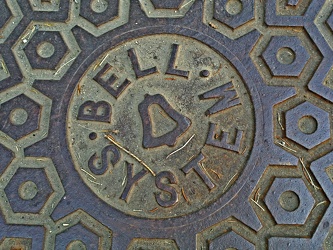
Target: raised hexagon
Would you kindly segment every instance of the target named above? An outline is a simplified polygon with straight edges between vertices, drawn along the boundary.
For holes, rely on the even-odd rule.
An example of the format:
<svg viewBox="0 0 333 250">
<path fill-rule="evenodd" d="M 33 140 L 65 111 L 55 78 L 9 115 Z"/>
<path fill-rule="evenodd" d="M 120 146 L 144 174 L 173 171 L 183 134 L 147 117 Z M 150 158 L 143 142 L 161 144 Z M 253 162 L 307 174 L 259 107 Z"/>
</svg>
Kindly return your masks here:
<svg viewBox="0 0 333 250">
<path fill-rule="evenodd" d="M 327 154 L 315 161 L 311 163 L 311 170 L 325 192 L 329 198 L 330 202 L 330 210 L 327 211 L 322 220 L 322 227 L 316 232 L 321 236 L 327 235 L 323 243 L 323 249 L 328 250 L 332 249 L 333 245 L 333 236 L 332 217 L 332 213 L 333 205 L 332 207 L 333 193 L 333 161 L 332 163 L 333 155 L 333 150 Z"/>
<path fill-rule="evenodd" d="M 254 29 L 254 9 L 255 7 L 254 0 L 248 0 L 244 1 L 238 0 L 215 0 L 211 1 L 204 1 L 204 23 L 233 39 L 239 38 L 241 36 L 246 34 Z"/>
<path fill-rule="evenodd" d="M 37 169 L 27 168 L 19 168 L 17 170 L 4 190 L 9 202 L 12 209 L 14 213 L 37 213 L 41 210 L 48 198 L 53 192 L 53 190 L 48 181 L 45 171 L 41 168 Z"/>
<path fill-rule="evenodd" d="M 268 192 L 265 198 L 265 202 L 267 206 L 271 212 L 275 220 L 279 224 L 304 224 L 314 205 L 315 201 L 301 178 L 275 178 L 275 179 Z"/>
<path fill-rule="evenodd" d="M 331 152 L 311 163 L 311 170 L 314 174 L 316 178 L 321 185 L 324 190 L 329 197 L 332 202 L 333 198 L 333 161 L 332 163 L 333 155 L 333 151 L 331 151 Z"/>
<path fill-rule="evenodd" d="M 80 16 L 82 17 L 97 27 L 98 27 L 103 24 L 118 17 L 119 10 L 118 7 L 120 1 L 118 0 L 107 0 L 109 1 L 101 0 L 93 0 L 91 1 L 83 1 L 81 2 L 80 11 Z"/>
<path fill-rule="evenodd" d="M 81 50 L 68 26 L 60 24 L 32 22 L 21 36 L 13 47 L 13 51 L 17 61 L 23 73 L 27 78 L 31 78 L 43 80 L 60 80 L 74 62 Z M 40 41 L 38 48 L 34 49 L 40 58 L 51 58 L 52 60 L 56 60 L 55 66 L 51 64 L 51 68 L 34 68 L 27 55 L 25 48 L 29 48 L 29 44 L 39 32 L 46 33 L 50 33 L 55 32 L 60 34 L 59 39 L 63 40 L 63 42 L 67 47 L 66 51 L 61 53 L 63 54 L 62 58 L 57 58 L 58 51 L 52 52 L 56 47 L 51 41 Z"/>
<path fill-rule="evenodd" d="M 50 219 L 49 217 L 58 203 L 61 199 L 65 192 L 60 179 L 51 159 L 47 158 L 39 158 L 27 157 L 29 158 L 15 159 L 7 169 L 2 176 L 0 184 L 0 207 L 5 217 L 7 223 L 14 224 L 42 225 L 48 223 Z M 38 180 L 38 177 L 42 177 L 44 174 L 47 179 L 47 184 L 45 189 L 40 186 L 45 186 L 42 180 Z M 38 206 L 36 207 L 25 208 L 15 205 L 21 205 L 25 204 L 27 200 L 29 206 Z M 20 197 L 16 197 L 13 193 L 15 188 L 19 190 L 16 191 Z M 42 196 L 41 200 L 38 196 Z M 12 182 L 17 182 L 13 184 Z"/>
<path fill-rule="evenodd" d="M 226 220 L 218 223 L 209 228 L 208 228 L 201 232 L 197 236 L 197 249 L 255 249 L 256 242 L 257 240 L 256 233 L 245 225 L 236 219 L 231 217 Z"/>
<path fill-rule="evenodd" d="M 298 37 L 286 36 L 273 36 L 268 46 L 262 54 L 263 58 L 267 64 L 273 76 L 299 76 L 310 57 L 306 49 L 302 46 L 301 42 Z"/>
<path fill-rule="evenodd" d="M 329 139 L 330 137 L 330 117 L 329 113 L 314 105 L 309 102 L 305 102 L 286 112 L 286 136 L 292 140 L 298 143 L 308 149 L 311 149 L 316 146 Z"/>
<path fill-rule="evenodd" d="M 265 17 L 265 21 L 267 25 L 282 26 L 290 25 L 291 26 L 302 26 L 304 23 L 305 17 L 311 11 L 316 9 L 316 5 L 311 7 L 311 3 L 315 3 L 317 1 L 305 0 L 300 1 L 298 0 L 288 0 L 283 1 L 271 0 L 267 0 L 266 6 Z"/>
<path fill-rule="evenodd" d="M 5 133 L 16 141 L 32 133 L 38 129 L 39 125 L 39 120 L 42 107 L 40 105 L 23 94 L 21 94 L 10 100 L 1 104 L 0 111 L 0 123 L 1 131 Z"/>
<path fill-rule="evenodd" d="M 51 31 L 46 32 L 37 32 L 32 36 L 24 49 L 24 52 L 28 59 L 32 69 L 55 69 L 61 60 L 66 54 L 68 52 L 68 48 L 64 41 L 59 32 Z"/>
<path fill-rule="evenodd" d="M 282 16 L 301 16 L 305 14 L 311 2 L 311 0 L 290 0 L 286 1 L 276 1 L 276 14 Z"/>
<path fill-rule="evenodd" d="M 326 1 L 319 12 L 314 21 L 314 22 L 318 28 L 323 37 L 327 42 L 332 49 L 333 49 L 333 5 L 329 2 Z"/>
<path fill-rule="evenodd" d="M 213 249 L 221 249 L 219 248 L 226 249 L 246 249 L 250 250 L 255 249 L 254 245 L 245 239 L 241 236 L 232 231 L 230 231 L 213 240 L 210 244 L 210 248 Z"/>
<path fill-rule="evenodd" d="M 332 78 L 333 72 L 332 68 L 333 62 L 332 56 L 333 42 L 333 4 L 329 1 L 325 1 L 325 4 L 320 5 L 321 9 L 317 14 L 314 21 L 315 27 L 311 26 L 307 28 L 310 34 L 319 46 L 321 46 L 321 50 L 325 52 L 325 57 L 322 62 L 316 73 L 308 84 L 308 88 L 313 92 L 323 97 L 332 102 L 333 102 L 333 91 Z"/>
<path fill-rule="evenodd" d="M 251 203 L 260 220 L 264 222 L 264 228 L 260 234 L 260 241 L 270 238 L 277 237 L 293 237 L 296 235 L 300 238 L 307 238 L 312 237 L 319 225 L 329 205 L 328 199 L 324 192 L 315 181 L 307 165 L 299 163 L 299 166 L 291 166 L 287 165 L 279 166 L 268 166 L 256 187 L 250 197 Z"/>
<path fill-rule="evenodd" d="M 29 0 L 31 6 L 34 11 L 59 11 L 60 4 L 60 0 L 50 0 L 46 1 L 40 0 Z"/>
<path fill-rule="evenodd" d="M 235 29 L 255 18 L 254 17 L 254 0 L 243 1 L 233 0 L 214 0 L 214 11 L 213 18 L 229 26 L 230 28 Z"/>
<path fill-rule="evenodd" d="M 88 1 L 76 0 L 75 4 L 77 5 L 76 9 L 80 10 L 80 13 L 77 13 L 78 17 L 77 25 L 84 29 L 90 33 L 97 37 L 105 33 L 121 26 L 127 23 L 129 19 L 130 4 L 130 0 L 117 0 L 116 3 L 111 4 L 110 1 L 101 0 L 101 1 L 94 0 L 90 1 L 90 4 L 88 8 Z M 118 6 L 115 9 L 114 6 Z"/>
<path fill-rule="evenodd" d="M 5 42 L 6 40 L 19 23 L 23 17 L 23 15 L 19 6 L 16 0 L 6 0 L 0 2 L 0 8 L 1 12 L 0 19 L 0 44 Z M 9 10 L 11 13 L 11 15 L 6 15 L 6 10 Z"/>
<path fill-rule="evenodd" d="M 275 32 L 273 31 L 263 36 L 256 45 L 254 49 L 249 53 L 263 79 L 268 85 L 283 86 L 289 86 L 306 84 L 313 76 L 313 74 L 321 63 L 323 57 L 321 53 L 314 43 L 309 38 L 307 34 L 301 28 L 294 28 L 292 32 L 287 30 L 280 32 Z M 286 77 L 288 77 L 288 81 L 285 81 Z"/>
<path fill-rule="evenodd" d="M 112 231 L 103 225 L 98 221 L 82 210 L 78 210 L 73 213 L 63 218 L 56 222 L 55 228 L 47 231 L 45 236 L 44 249 L 111 249 L 112 237 Z"/>
<path fill-rule="evenodd" d="M 195 1 L 196 0 L 182 0 L 180 4 L 179 4 L 177 8 L 159 8 L 159 6 L 155 6 L 155 5 L 154 1 L 148 0 L 139 0 L 141 7 L 147 16 L 151 18 L 180 18 L 184 17 Z"/>
<path fill-rule="evenodd" d="M 2 127 L 0 131 L 0 135 L 2 136 L 2 144 L 14 152 L 16 152 L 29 146 L 45 138 L 48 134 L 49 122 L 51 110 L 52 102 L 50 99 L 35 89 L 23 84 L 11 88 L 0 94 L 0 105 Z"/>
</svg>

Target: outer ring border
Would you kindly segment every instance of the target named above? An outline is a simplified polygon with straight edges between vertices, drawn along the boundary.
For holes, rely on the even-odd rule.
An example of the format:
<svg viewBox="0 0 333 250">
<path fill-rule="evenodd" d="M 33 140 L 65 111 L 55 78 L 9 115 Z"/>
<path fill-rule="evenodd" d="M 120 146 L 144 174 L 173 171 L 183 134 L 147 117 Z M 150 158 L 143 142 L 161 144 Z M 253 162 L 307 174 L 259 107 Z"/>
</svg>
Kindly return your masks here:
<svg viewBox="0 0 333 250">
<path fill-rule="evenodd" d="M 116 47 L 130 40 L 149 35 L 163 34 L 178 35 L 192 38 L 208 46 L 227 60 L 234 66 L 242 78 L 249 93 L 254 107 L 255 125 L 255 130 L 253 148 L 244 170 L 237 180 L 227 193 L 224 194 L 213 203 L 197 211 L 184 216 L 162 219 L 152 219 L 136 217 L 125 213 L 111 206 L 99 198 L 99 200 L 111 208 L 116 210 L 124 216 L 117 217 L 120 219 L 126 219 L 126 223 L 132 225 L 142 228 L 165 229 L 169 227 L 182 227 L 193 223 L 196 224 L 223 208 L 237 195 L 247 182 L 250 177 L 252 172 L 260 159 L 259 155 L 262 150 L 263 140 L 263 109 L 259 93 L 257 89 L 255 79 L 232 51 L 228 50 L 226 46 L 232 47 L 232 42 L 230 39 L 230 44 L 222 43 L 211 37 L 198 31 L 192 29 L 171 25 L 165 26 L 152 26 L 131 30 L 114 37 L 107 42 L 102 44 L 93 51 L 85 60 L 71 77 L 64 96 L 62 100 L 60 110 L 68 106 L 73 92 L 79 80 L 91 64 L 106 51 Z M 67 120 L 67 113 L 66 118 L 62 120 L 62 124 L 59 127 L 59 134 L 61 134 L 61 127 L 63 132 L 66 139 L 59 143 L 62 147 L 61 151 L 63 160 L 71 156 L 69 153 L 66 128 Z M 66 98 L 68 94 L 70 98 Z"/>
</svg>

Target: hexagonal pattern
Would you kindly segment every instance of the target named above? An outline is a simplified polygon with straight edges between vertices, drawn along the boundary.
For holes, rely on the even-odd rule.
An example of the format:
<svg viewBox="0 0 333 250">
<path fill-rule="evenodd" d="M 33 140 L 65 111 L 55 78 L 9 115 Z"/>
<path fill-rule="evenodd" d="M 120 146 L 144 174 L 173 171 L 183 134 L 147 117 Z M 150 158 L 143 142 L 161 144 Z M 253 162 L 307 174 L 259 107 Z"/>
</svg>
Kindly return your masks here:
<svg viewBox="0 0 333 250">
<path fill-rule="evenodd" d="M 280 1 L 272 0 L 267 0 L 266 7 L 265 16 L 265 20 L 268 25 L 281 26 L 287 25 L 294 26 L 300 26 L 304 23 L 305 17 L 312 13 L 308 13 L 316 8 L 314 6 L 315 2 L 308 0 L 301 1 L 297 0 Z M 312 7 L 311 5 L 312 2 Z"/>
<path fill-rule="evenodd" d="M 255 249 L 256 236 L 254 232 L 242 223 L 236 219 L 231 217 L 224 221 L 222 221 L 207 229 L 197 235 L 197 249 Z"/>
<path fill-rule="evenodd" d="M 333 236 L 332 217 L 332 212 L 333 205 L 332 207 L 333 195 L 333 161 L 332 163 L 333 156 L 333 152 L 330 152 L 317 160 L 311 163 L 311 167 L 310 168 L 314 175 L 317 180 L 327 195 L 329 199 L 329 206 L 332 209 L 325 213 L 321 222 L 321 228 L 316 232 L 321 236 L 325 236 L 325 239 L 323 239 L 323 249 L 327 250 L 332 249 Z M 319 243 L 313 242 L 317 245 Z"/>
<path fill-rule="evenodd" d="M 218 20 L 218 21 L 227 25 L 233 29 L 235 29 L 246 23 L 254 18 L 254 0 L 246 1 L 242 1 L 240 5 L 236 0 L 233 4 L 232 1 L 226 0 L 215 0 L 214 17 L 214 19 Z"/>
<path fill-rule="evenodd" d="M 77 43 L 75 38 L 70 30 L 65 26 L 58 28 L 59 27 L 51 23 L 46 25 L 42 23 L 32 22 L 26 30 L 21 37 L 13 47 L 14 54 L 20 67 L 23 71 L 24 75 L 29 78 L 32 77 L 36 79 L 47 80 L 60 80 L 69 68 L 74 62 L 76 58 L 81 51 Z M 33 68 L 24 50 L 30 42 L 34 35 L 39 32 L 59 32 L 64 42 L 68 48 L 66 52 L 62 58 L 58 62 L 54 69 L 50 68 L 46 69 L 37 69 Z M 48 44 L 49 48 L 54 45 L 50 45 Z M 42 56 L 44 52 L 40 52 Z M 49 49 L 45 51 L 49 51 Z"/>
<path fill-rule="evenodd" d="M 323 59 L 323 57 L 318 47 L 313 43 L 304 29 L 298 28 L 294 28 L 295 32 L 289 32 L 286 30 L 280 32 L 273 30 L 269 33 L 267 33 L 263 36 L 261 38 L 250 53 L 250 55 L 255 64 L 257 69 L 267 85 L 282 86 L 293 86 L 307 84 L 320 64 Z M 263 57 L 264 53 L 266 53 L 266 58 Z M 286 81 L 286 77 L 288 77 L 288 81 Z"/>
<path fill-rule="evenodd" d="M 304 224 L 307 218 L 315 203 L 315 202 L 312 196 L 309 192 L 303 180 L 299 178 L 276 178 L 270 188 L 265 198 L 265 202 L 275 219 L 278 224 Z M 288 211 L 283 208 L 279 201 L 280 196 L 286 191 L 291 191 L 295 193 L 299 198 L 299 206 L 293 211 Z"/>
<path fill-rule="evenodd" d="M 22 94 L 10 100 L 1 104 L 0 113 L 0 123 L 1 131 L 17 141 L 22 138 L 32 133 L 38 129 L 41 110 L 41 106 L 23 94 Z"/>
<path fill-rule="evenodd" d="M 0 94 L 1 113 L 4 124 L 0 133 L 4 138 L 2 142 L 5 146 L 15 152 L 17 152 L 19 148 L 25 148 L 46 137 L 48 133 L 49 123 L 52 101 L 48 98 L 36 90 L 23 84 L 16 86 L 15 90 L 10 89 Z M 24 106 L 25 103 L 28 106 Z"/>
<path fill-rule="evenodd" d="M 264 174 L 250 196 L 251 203 L 261 221 L 265 221 L 270 224 L 268 233 L 264 228 L 267 238 L 282 237 L 279 239 L 297 236 L 297 238 L 308 238 L 315 237 L 316 232 L 321 233 L 322 227 L 319 222 L 322 220 L 322 216 L 328 211 L 329 203 L 327 197 L 322 189 L 317 184 L 311 185 L 309 179 L 315 180 L 310 170 L 304 170 L 305 167 L 308 168 L 307 164 L 304 166 L 292 166 L 288 165 L 278 166 L 267 166 Z M 284 230 L 281 236 L 281 227 Z M 309 208 L 306 207 L 308 204 Z"/>
<path fill-rule="evenodd" d="M 274 76 L 299 76 L 310 57 L 306 49 L 302 46 L 301 42 L 298 37 L 279 36 L 281 37 L 273 36 L 268 46 L 264 52 L 262 56 L 265 61 L 269 67 L 271 71 Z M 279 52 L 281 54 L 279 57 Z"/>
<path fill-rule="evenodd" d="M 0 20 L 4 23 L 0 28 L 0 44 L 4 43 L 9 36 L 13 31 L 19 23 L 23 17 L 23 15 L 19 6 L 16 0 L 6 0 L 1 2 L 1 4 L 5 4 L 5 2 L 7 6 L 2 6 L 4 8 L 8 7 L 11 13 L 11 16 L 6 20 L 1 20 L 2 18 L 6 19 L 6 15 L 0 16 Z"/>
<path fill-rule="evenodd" d="M 110 249 L 143 248 L 218 249 L 228 247 L 245 249 L 303 249 L 332 248 L 333 196 L 333 139 L 331 135 L 331 107 L 328 101 L 333 102 L 333 3 L 327 0 L 203 0 L 141 0 L 137 1 L 125 0 L 0 0 L 0 158 L 0 249 L 57 249 Z M 159 214 L 170 208 L 152 207 L 144 209 L 140 206 L 150 194 L 153 200 L 156 193 L 140 193 L 141 197 L 133 196 L 139 203 L 130 215 L 111 208 L 90 191 L 108 192 L 109 186 L 101 183 L 95 175 L 74 168 L 66 149 L 72 143 L 84 147 L 81 140 L 66 139 L 66 130 L 72 125 L 65 122 L 71 90 L 78 99 L 86 95 L 97 103 L 101 99 L 108 101 L 110 96 L 101 87 L 88 92 L 88 81 L 74 87 L 87 67 L 95 60 L 94 73 L 106 62 L 113 66 L 119 58 L 103 57 L 101 52 L 129 42 L 137 49 L 138 64 L 123 65 L 125 70 L 133 67 L 144 73 L 146 69 L 156 67 L 158 74 L 148 76 L 154 78 L 163 73 L 168 65 L 176 72 L 189 71 L 187 81 L 202 79 L 218 84 L 223 80 L 244 81 L 250 96 L 235 96 L 243 101 L 247 98 L 253 102 L 256 116 L 254 148 L 243 147 L 239 154 L 250 152 L 249 159 L 259 159 L 249 169 L 225 182 L 220 179 L 232 173 L 222 165 L 214 173 L 215 159 L 206 159 L 201 167 L 217 186 L 225 184 L 227 192 L 199 212 L 181 216 L 176 213 L 174 219 L 149 220 L 142 217 L 143 212 Z M 189 53 L 196 56 L 197 66 L 189 69 L 179 36 L 184 36 L 206 45 L 225 58 L 240 75 L 236 76 L 222 63 L 212 62 L 210 54 L 190 49 Z M 163 58 L 159 53 L 145 53 L 143 44 L 136 44 L 137 38 L 149 35 L 164 35 L 173 37 L 179 51 Z M 113 155 L 100 156 L 101 148 L 108 142 L 102 137 L 106 131 L 97 121 L 95 133 L 85 128 L 89 121 L 80 121 L 82 126 L 102 163 Z M 179 200 L 192 206 L 191 194 L 207 199 L 191 188 L 186 190 L 182 177 L 176 176 L 177 184 L 164 183 L 176 189 Z M 281 198 L 288 191 L 300 200 L 297 208 L 287 210 Z M 106 79 L 116 79 L 113 88 L 118 88 L 126 76 L 121 71 L 113 72 L 111 68 L 102 76 Z M 196 135 L 183 151 L 187 151 L 199 139 L 204 142 L 205 131 L 193 131 Z M 125 169 L 113 166 L 112 171 L 120 171 L 114 182 L 126 184 Z M 125 91 L 133 94 L 136 78 L 133 74 L 127 80 L 132 83 Z M 234 189 L 233 182 L 240 186 L 243 180 L 248 180 L 236 195 L 228 193 Z M 55 187 L 61 185 L 58 174 L 66 188 L 66 198 L 59 202 L 63 189 Z M 164 79 L 166 84 L 180 80 L 170 75 Z M 245 126 L 243 141 L 249 140 L 249 127 Z M 133 153 L 144 160 L 146 156 L 133 147 Z M 113 136 L 119 140 L 117 128 L 110 127 Z M 134 161 L 135 175 L 143 166 Z M 175 92 L 171 88 L 170 102 L 176 102 Z M 231 124 L 230 131 L 230 143 L 235 135 Z M 226 120 L 233 115 L 232 111 L 226 110 Z M 133 160 L 128 154 L 121 152 L 122 157 Z M 172 171 L 178 171 L 181 166 L 176 163 Z M 121 143 L 125 149 L 132 149 L 127 143 Z M 89 161 L 82 152 L 83 164 Z M 180 154 L 176 152 L 173 159 L 180 159 Z M 313 125 L 303 127 L 305 120 Z M 149 91 L 159 91 L 155 85 Z M 84 182 L 91 182 L 90 188 L 85 186 Z M 162 195 L 168 195 L 166 190 L 160 190 Z M 57 165 L 56 171 L 50 158 Z M 102 144 L 93 138 L 101 138 Z M 120 97 L 117 104 L 126 98 Z M 81 180 L 76 170 L 83 175 Z M 187 101 L 180 96 L 177 100 Z M 226 162 L 230 159 L 221 155 Z M 109 125 L 115 125 L 112 118 Z M 41 155 L 49 158 L 35 158 Z M 216 73 L 223 72 L 222 78 Z M 192 134 L 191 127 L 186 132 Z M 129 59 L 125 52 L 124 59 Z"/>
<path fill-rule="evenodd" d="M 141 7 L 144 11 L 147 16 L 151 18 L 179 18 L 184 17 L 195 1 L 196 0 L 182 0 L 177 9 L 171 8 L 173 9 L 166 8 L 160 9 L 162 8 L 156 8 L 151 0 L 139 0 Z"/>
<path fill-rule="evenodd" d="M 46 1 L 40 0 L 29 0 L 31 6 L 34 11 L 59 11 L 60 0 L 50 0 Z"/>
<path fill-rule="evenodd" d="M 328 2 L 326 2 L 322 7 L 320 11 L 314 21 L 317 27 L 323 35 L 323 37 L 332 49 L 333 47 L 333 40 L 332 42 L 333 36 L 333 6 Z"/>
<path fill-rule="evenodd" d="M 6 170 L 2 176 L 2 181 L 0 184 L 0 207 L 5 217 L 7 223 L 18 224 L 23 223 L 33 225 L 42 225 L 49 222 L 49 216 L 63 196 L 65 192 L 63 188 L 59 177 L 52 161 L 47 158 L 36 158 L 28 157 L 30 158 L 19 159 L 15 159 L 12 163 Z M 28 200 L 35 199 L 31 193 L 45 192 L 42 190 L 38 190 L 38 185 L 37 185 L 37 190 L 32 190 L 35 188 L 33 185 L 27 186 L 25 178 L 13 178 L 19 170 L 23 172 L 25 170 L 29 171 L 40 170 L 44 171 L 48 182 L 53 191 L 45 196 L 44 202 L 39 211 L 29 212 L 15 212 L 11 204 L 18 201 L 12 200 L 11 193 L 6 194 L 6 187 L 10 185 L 11 181 L 21 182 L 13 187 L 20 185 L 19 189 L 23 189 L 18 191 L 21 195 L 21 199 Z M 33 181 L 28 182 L 33 183 Z"/>
<path fill-rule="evenodd" d="M 19 168 L 11 179 L 11 180 L 5 188 L 4 190 L 7 197 L 9 201 L 11 207 L 14 213 L 37 213 L 41 210 L 48 198 L 53 192 L 53 190 L 49 183 L 44 169 Z"/>
<path fill-rule="evenodd" d="M 255 249 L 254 245 L 239 235 L 232 231 L 230 231 L 213 240 L 210 244 L 210 249 L 246 249 L 250 250 Z"/>
<path fill-rule="evenodd" d="M 46 31 L 48 32 L 42 31 L 44 32 L 36 32 L 29 40 L 24 48 L 24 52 L 29 61 L 31 68 L 36 69 L 42 69 L 46 70 L 50 69 L 55 70 L 61 59 L 65 57 L 65 56 L 68 51 L 68 47 L 61 36 L 60 32 L 54 31 Z"/>
<path fill-rule="evenodd" d="M 279 12 L 283 15 L 295 15 L 301 16 L 305 14 L 310 5 L 311 1 L 312 0 L 299 1 L 301 0 L 288 0 L 287 4 L 285 6 L 287 10 L 288 11 L 282 12 L 284 11 L 281 5 L 280 10 Z M 293 9 L 294 11 L 294 12 L 292 11 Z"/>
<path fill-rule="evenodd" d="M 82 210 L 77 210 L 77 211 L 63 218 L 56 222 L 55 228 L 46 232 L 46 235 L 44 249 L 111 249 L 112 235 L 112 231 L 106 227 L 89 215 Z"/>
<path fill-rule="evenodd" d="M 106 3 L 105 7 L 102 6 L 98 9 L 97 7 L 96 9 L 90 5 L 92 10 L 90 14 L 95 16 L 94 21 L 97 17 L 99 19 L 98 23 L 93 23 L 89 21 L 90 17 L 87 17 L 88 13 L 80 13 L 82 14 L 77 13 L 78 17 L 78 23 L 77 21 L 78 26 L 79 26 L 92 34 L 97 37 L 105 33 L 123 25 L 129 21 L 130 0 L 117 0 L 115 4 L 111 4 L 104 1 Z M 78 0 L 76 2 L 78 6 L 77 8 L 83 12 L 82 7 L 84 7 L 84 1 Z M 116 16 L 113 16 L 114 8 L 112 8 L 117 5 L 117 12 Z M 106 11 L 110 8 L 109 13 L 111 10 L 111 15 Z M 109 16 L 108 20 L 105 19 L 105 15 Z M 97 1 L 92 1 L 91 0 L 91 5 L 95 2 L 97 3 Z M 85 9 L 84 12 L 88 12 Z"/>
<path fill-rule="evenodd" d="M 251 31 L 254 27 L 252 26 L 254 19 L 254 0 L 239 1 L 221 0 L 216 0 L 212 1 L 204 1 L 204 23 L 209 26 L 217 30 L 231 38 L 235 39 Z"/>
<path fill-rule="evenodd" d="M 318 73 L 314 75 L 307 87 L 313 92 L 323 97 L 332 102 L 333 102 L 332 76 L 333 52 L 332 54 L 333 44 L 333 7 L 331 3 L 326 1 L 321 7 L 321 9 L 314 21 L 316 29 L 311 29 L 312 33 L 312 37 L 317 38 L 322 38 L 328 45 L 328 46 L 324 43 L 319 43 L 322 45 L 321 49 L 324 50 L 327 56 L 324 59 L 318 69 Z"/>
<path fill-rule="evenodd" d="M 321 186 L 325 191 L 331 202 L 333 201 L 333 161 L 332 163 L 333 155 L 333 151 L 315 161 L 311 163 L 311 170 L 320 184 Z"/>
<path fill-rule="evenodd" d="M 100 1 L 102 0 L 95 0 L 91 1 L 83 1 L 81 2 L 80 11 L 80 16 L 87 20 L 89 22 L 96 26 L 96 28 L 111 20 L 116 19 L 118 18 L 119 10 L 118 6 L 120 1 L 118 0 Z"/>
<path fill-rule="evenodd" d="M 286 112 L 286 133 L 287 137 L 303 146 L 308 149 L 311 149 L 316 146 L 320 144 L 326 140 L 330 138 L 330 117 L 327 112 L 308 102 L 305 102 Z M 299 126 L 299 122 L 303 117 L 307 117 L 313 120 L 316 125 L 314 130 L 309 133 L 302 132 Z"/>
</svg>

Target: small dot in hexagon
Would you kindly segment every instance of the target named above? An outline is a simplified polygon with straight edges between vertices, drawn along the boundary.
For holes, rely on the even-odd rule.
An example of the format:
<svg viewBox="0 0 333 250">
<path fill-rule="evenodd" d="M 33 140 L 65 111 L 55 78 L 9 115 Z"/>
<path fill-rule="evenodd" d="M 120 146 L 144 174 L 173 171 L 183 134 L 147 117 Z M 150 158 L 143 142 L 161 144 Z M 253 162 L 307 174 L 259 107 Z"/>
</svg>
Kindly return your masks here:
<svg viewBox="0 0 333 250">
<path fill-rule="evenodd" d="M 290 212 L 297 210 L 300 204 L 300 200 L 298 195 L 295 192 L 291 191 L 286 191 L 282 193 L 279 198 L 279 202 L 282 208 L 287 211 Z"/>
<path fill-rule="evenodd" d="M 290 65 L 291 64 L 294 62 L 296 57 L 295 52 L 291 49 L 287 47 L 281 47 L 277 52 L 276 57 L 278 61 L 282 64 Z"/>
<path fill-rule="evenodd" d="M 18 191 L 19 193 L 20 198 L 22 198 L 24 200 L 31 200 L 36 196 L 38 192 L 38 188 L 36 184 L 32 181 L 24 181 L 20 186 Z"/>
<path fill-rule="evenodd" d="M 27 120 L 28 118 L 28 114 L 26 110 L 21 108 L 17 108 L 17 109 L 12 110 L 10 114 L 10 123 L 15 126 L 23 125 Z"/>
<path fill-rule="evenodd" d="M 104 0 L 92 0 L 90 4 L 91 9 L 96 13 L 103 13 L 108 7 L 108 2 Z"/>
<path fill-rule="evenodd" d="M 298 126 L 301 132 L 305 133 L 306 134 L 312 134 L 316 132 L 318 124 L 316 119 L 314 117 L 310 116 L 304 116 L 300 118 L 298 122 Z"/>
<path fill-rule="evenodd" d="M 226 3 L 225 8 L 227 12 L 231 15 L 236 15 L 242 12 L 243 8 L 243 5 L 241 1 L 239 0 L 228 0 Z"/>
<path fill-rule="evenodd" d="M 45 58 L 49 58 L 54 54 L 55 50 L 55 48 L 53 44 L 49 42 L 45 41 L 42 41 L 37 47 L 37 53 L 40 57 Z"/>
<path fill-rule="evenodd" d="M 82 241 L 78 240 L 75 240 L 71 242 L 67 245 L 66 250 L 85 250 L 87 249 L 85 245 Z"/>
</svg>

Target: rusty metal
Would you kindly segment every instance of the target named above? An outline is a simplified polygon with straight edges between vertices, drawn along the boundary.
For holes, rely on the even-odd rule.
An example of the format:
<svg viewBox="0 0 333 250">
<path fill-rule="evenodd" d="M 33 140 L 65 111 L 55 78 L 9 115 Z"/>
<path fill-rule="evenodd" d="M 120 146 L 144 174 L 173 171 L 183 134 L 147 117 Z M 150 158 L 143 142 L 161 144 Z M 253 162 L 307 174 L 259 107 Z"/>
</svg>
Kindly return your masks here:
<svg viewBox="0 0 333 250">
<path fill-rule="evenodd" d="M 0 0 L 0 249 L 333 249 L 332 195 L 333 191 L 333 142 L 332 137 L 333 87 L 333 6 L 331 1 L 257 0 L 135 0 L 26 0 Z"/>
</svg>

